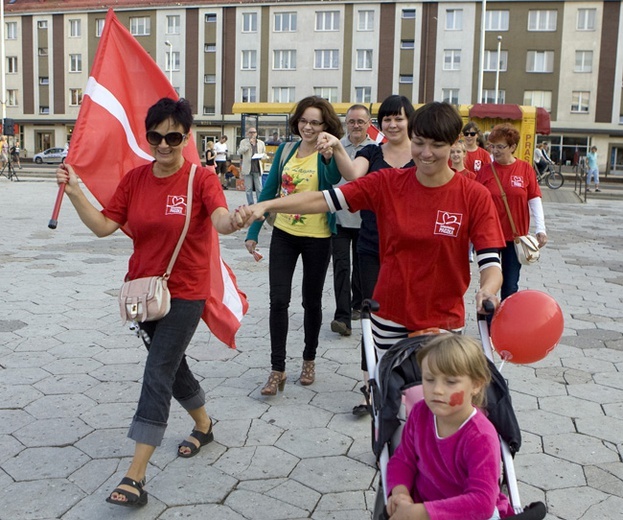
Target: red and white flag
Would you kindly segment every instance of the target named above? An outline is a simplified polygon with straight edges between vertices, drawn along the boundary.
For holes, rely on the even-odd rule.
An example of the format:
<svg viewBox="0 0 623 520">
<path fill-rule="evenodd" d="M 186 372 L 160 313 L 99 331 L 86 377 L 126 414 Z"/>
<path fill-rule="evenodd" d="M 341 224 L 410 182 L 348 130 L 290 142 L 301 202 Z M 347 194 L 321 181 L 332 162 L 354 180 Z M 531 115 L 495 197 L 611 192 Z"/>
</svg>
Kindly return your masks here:
<svg viewBox="0 0 623 520">
<path fill-rule="evenodd" d="M 385 136 L 377 127 L 372 124 L 368 128 L 367 132 L 368 136 L 379 145 L 384 143 L 387 142 L 387 138 Z"/>
<path fill-rule="evenodd" d="M 131 169 L 152 161 L 145 135 L 144 121 L 148 108 L 163 97 L 179 98 L 165 75 L 151 57 L 109 9 L 72 138 L 66 162 L 71 165 L 90 191 L 103 206 L 107 204 L 124 174 Z M 247 296 L 238 289 L 234 274 L 221 258 L 217 231 L 213 227 L 211 231 L 210 283 L 211 291 L 202 317 L 214 335 L 225 344 L 235 349 L 235 336 L 241 321 L 248 308 Z M 198 152 L 191 135 L 191 144 L 184 148 L 184 156 L 188 161 L 201 165 Z"/>
</svg>

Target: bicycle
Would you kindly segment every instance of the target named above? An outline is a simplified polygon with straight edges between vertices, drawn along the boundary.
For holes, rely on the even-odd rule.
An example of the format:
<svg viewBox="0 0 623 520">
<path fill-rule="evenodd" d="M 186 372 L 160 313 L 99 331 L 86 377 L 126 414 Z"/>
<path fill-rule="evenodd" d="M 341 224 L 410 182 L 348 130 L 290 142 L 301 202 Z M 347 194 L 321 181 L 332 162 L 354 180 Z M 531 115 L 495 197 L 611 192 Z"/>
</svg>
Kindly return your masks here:
<svg viewBox="0 0 623 520">
<path fill-rule="evenodd" d="M 537 177 L 537 181 L 540 185 L 544 181 L 550 189 L 559 189 L 564 183 L 564 177 L 561 172 L 555 170 L 552 164 L 547 164 L 547 165 L 542 173 L 536 166 L 534 167 Z"/>
</svg>

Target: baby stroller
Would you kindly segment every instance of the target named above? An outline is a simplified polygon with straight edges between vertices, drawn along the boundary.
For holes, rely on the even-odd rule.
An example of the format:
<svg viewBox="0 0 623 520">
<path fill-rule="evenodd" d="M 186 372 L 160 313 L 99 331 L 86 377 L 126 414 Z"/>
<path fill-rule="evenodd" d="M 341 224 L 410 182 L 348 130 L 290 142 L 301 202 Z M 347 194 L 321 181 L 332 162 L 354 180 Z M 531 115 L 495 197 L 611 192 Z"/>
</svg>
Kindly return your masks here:
<svg viewBox="0 0 623 520">
<path fill-rule="evenodd" d="M 421 372 L 416 360 L 416 352 L 431 338 L 430 334 L 421 335 L 399 341 L 384 353 L 379 363 L 377 363 L 370 321 L 370 311 L 378 311 L 378 304 L 371 300 L 365 300 L 362 307 L 362 325 L 364 350 L 370 375 L 369 390 L 366 394 L 372 417 L 372 446 L 380 472 L 372 520 L 387 520 L 386 506 L 386 468 L 391 455 L 400 442 L 403 427 L 406 421 L 405 394 L 421 385 Z M 503 467 L 503 484 L 516 515 L 509 517 L 518 520 L 540 520 L 546 516 L 545 504 L 538 502 L 522 509 L 513 462 L 513 457 L 521 445 L 521 432 L 512 407 L 510 394 L 506 382 L 494 364 L 486 316 L 478 316 L 479 331 L 491 373 L 492 379 L 487 391 L 487 415 L 499 434 Z"/>
</svg>

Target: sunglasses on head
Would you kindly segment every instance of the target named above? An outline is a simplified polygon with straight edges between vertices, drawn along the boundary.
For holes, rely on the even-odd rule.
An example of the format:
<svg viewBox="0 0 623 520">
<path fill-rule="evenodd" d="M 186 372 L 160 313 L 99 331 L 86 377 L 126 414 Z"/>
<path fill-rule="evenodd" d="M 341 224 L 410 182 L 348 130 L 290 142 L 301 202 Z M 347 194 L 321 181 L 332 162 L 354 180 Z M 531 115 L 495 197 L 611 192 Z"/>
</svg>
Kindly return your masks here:
<svg viewBox="0 0 623 520">
<path fill-rule="evenodd" d="M 471 136 L 473 137 L 478 135 L 478 133 L 476 132 L 463 132 L 463 135 L 466 136 Z"/>
<path fill-rule="evenodd" d="M 148 131 L 146 134 L 146 138 L 149 144 L 155 146 L 159 146 L 163 139 L 164 139 L 167 145 L 172 146 L 176 146 L 180 145 L 187 135 L 179 132 L 172 132 L 162 135 L 155 131 Z"/>
</svg>

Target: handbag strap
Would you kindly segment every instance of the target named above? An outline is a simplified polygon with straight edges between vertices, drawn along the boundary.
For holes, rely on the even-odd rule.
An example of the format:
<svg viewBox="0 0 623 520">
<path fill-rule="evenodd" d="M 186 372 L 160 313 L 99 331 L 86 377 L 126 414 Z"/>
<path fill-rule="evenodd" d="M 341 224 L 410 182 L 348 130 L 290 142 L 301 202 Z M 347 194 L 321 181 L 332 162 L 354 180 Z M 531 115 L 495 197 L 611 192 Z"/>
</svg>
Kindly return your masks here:
<svg viewBox="0 0 623 520">
<path fill-rule="evenodd" d="M 510 223 L 514 239 L 519 236 L 516 229 L 515 225 L 507 199 L 507 197 L 500 180 L 493 162 L 491 162 L 492 171 L 497 182 L 501 195 Z"/>
<path fill-rule="evenodd" d="M 181 234 L 165 273 L 163 277 L 167 281 L 169 277 L 186 236 L 190 224 L 193 196 L 193 182 L 197 165 L 192 163 L 189 176 L 187 193 L 186 214 L 185 223 Z"/>
</svg>

